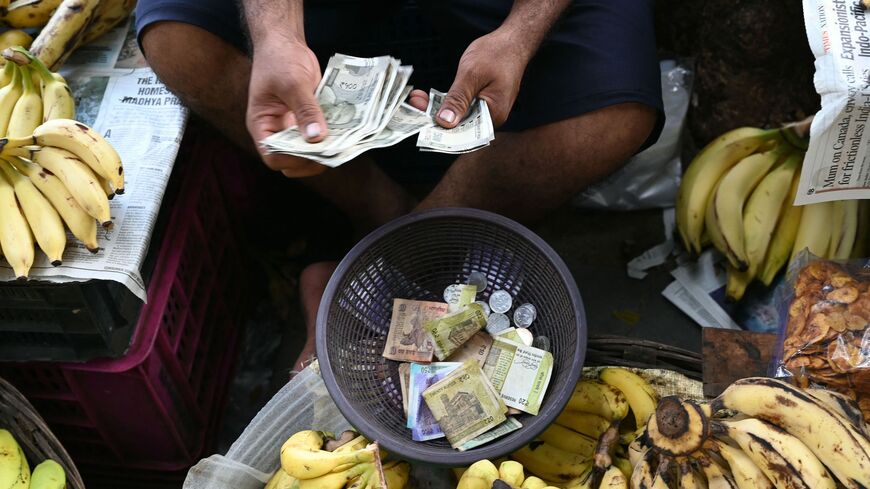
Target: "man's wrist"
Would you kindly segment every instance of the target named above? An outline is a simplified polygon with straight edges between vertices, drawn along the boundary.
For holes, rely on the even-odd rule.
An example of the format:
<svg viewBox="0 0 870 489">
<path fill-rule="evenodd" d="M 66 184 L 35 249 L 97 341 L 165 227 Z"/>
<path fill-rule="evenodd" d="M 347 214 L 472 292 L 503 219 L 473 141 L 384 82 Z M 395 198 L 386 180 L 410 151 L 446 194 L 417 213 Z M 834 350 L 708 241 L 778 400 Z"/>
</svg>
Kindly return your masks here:
<svg viewBox="0 0 870 489">
<path fill-rule="evenodd" d="M 303 16 L 303 0 L 242 0 L 243 7 L 251 43 L 256 52 L 257 46 L 276 43 L 305 43 Z"/>
</svg>

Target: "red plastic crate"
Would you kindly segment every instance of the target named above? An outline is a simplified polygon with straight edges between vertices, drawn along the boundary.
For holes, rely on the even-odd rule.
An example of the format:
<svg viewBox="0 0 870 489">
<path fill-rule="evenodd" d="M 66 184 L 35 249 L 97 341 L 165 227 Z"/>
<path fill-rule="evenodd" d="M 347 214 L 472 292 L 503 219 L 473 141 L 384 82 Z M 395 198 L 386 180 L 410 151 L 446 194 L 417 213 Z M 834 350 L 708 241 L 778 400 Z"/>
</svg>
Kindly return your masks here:
<svg viewBox="0 0 870 489">
<path fill-rule="evenodd" d="M 207 442 L 207 432 L 215 430 L 224 408 L 227 389 L 237 353 L 243 303 L 243 266 L 218 174 L 232 175 L 231 165 L 240 165 L 234 151 L 219 141 L 210 140 L 196 144 L 182 170 L 183 179 L 165 231 L 148 291 L 149 302 L 143 306 L 128 354 L 118 359 L 100 359 L 81 364 L 57 363 L 0 364 L 0 374 L 21 390 L 42 415 L 78 464 L 167 471 L 183 470 L 198 460 Z"/>
</svg>

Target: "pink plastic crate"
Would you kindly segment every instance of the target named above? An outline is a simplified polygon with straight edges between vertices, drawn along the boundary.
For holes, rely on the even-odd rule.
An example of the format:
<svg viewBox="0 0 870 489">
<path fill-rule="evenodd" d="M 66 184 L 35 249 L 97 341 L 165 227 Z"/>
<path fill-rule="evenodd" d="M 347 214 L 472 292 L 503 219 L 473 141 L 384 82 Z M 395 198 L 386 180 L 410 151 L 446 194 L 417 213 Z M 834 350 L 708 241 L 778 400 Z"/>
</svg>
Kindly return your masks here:
<svg viewBox="0 0 870 489">
<path fill-rule="evenodd" d="M 0 364 L 0 374 L 21 390 L 43 416 L 78 464 L 111 465 L 128 468 L 169 471 L 183 470 L 199 459 L 207 441 L 207 433 L 214 431 L 222 414 L 228 385 L 237 354 L 241 312 L 243 307 L 243 268 L 218 174 L 232 174 L 232 165 L 240 165 L 233 151 L 220 141 L 207 140 L 195 145 L 180 161 L 183 179 L 173 206 L 148 289 L 148 304 L 143 306 L 128 353 L 118 359 L 100 359 L 81 364 L 46 363 Z"/>
</svg>

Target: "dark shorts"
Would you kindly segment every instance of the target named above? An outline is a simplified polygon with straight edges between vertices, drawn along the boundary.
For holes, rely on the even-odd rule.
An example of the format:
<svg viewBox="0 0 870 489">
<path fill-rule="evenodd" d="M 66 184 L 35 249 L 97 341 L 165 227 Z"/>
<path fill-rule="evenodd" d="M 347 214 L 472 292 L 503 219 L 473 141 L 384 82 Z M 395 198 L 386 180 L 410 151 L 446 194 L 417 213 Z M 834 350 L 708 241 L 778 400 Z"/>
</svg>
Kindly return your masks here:
<svg viewBox="0 0 870 489">
<path fill-rule="evenodd" d="M 552 30 L 527 68 L 517 100 L 507 121 L 499 130 L 519 131 L 576 116 L 615 104 L 634 102 L 653 107 L 659 114 L 656 126 L 644 148 L 657 139 L 664 121 L 654 29 L 653 0 L 575 0 Z M 320 59 L 322 66 L 331 54 L 338 52 L 360 56 L 392 55 L 415 67 L 410 83 L 423 90 L 431 87 L 446 91 L 451 83 L 459 57 L 466 46 L 474 39 L 497 28 L 508 14 L 512 4 L 511 0 L 367 0 L 311 0 L 306 2 L 305 27 L 307 42 Z M 139 0 L 136 11 L 137 28 L 140 34 L 150 24 L 162 21 L 177 21 L 192 24 L 207 30 L 244 51 L 248 50 L 236 0 Z"/>
</svg>

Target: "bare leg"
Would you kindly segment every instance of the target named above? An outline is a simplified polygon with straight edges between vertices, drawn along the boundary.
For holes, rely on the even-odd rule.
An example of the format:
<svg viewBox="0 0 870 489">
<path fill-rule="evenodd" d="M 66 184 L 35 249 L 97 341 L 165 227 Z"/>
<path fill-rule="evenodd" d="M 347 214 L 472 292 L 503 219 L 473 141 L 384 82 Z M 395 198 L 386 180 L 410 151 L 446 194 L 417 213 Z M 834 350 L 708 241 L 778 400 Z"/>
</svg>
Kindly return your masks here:
<svg viewBox="0 0 870 489">
<path fill-rule="evenodd" d="M 293 365 L 293 371 L 301 371 L 316 354 L 315 338 L 317 313 L 321 299 L 327 284 L 338 263 L 334 262 L 319 262 L 305 268 L 300 277 L 300 296 L 306 329 L 306 342 L 302 351 Z"/>
<path fill-rule="evenodd" d="M 646 140 L 656 122 L 654 110 L 639 104 L 621 104 L 608 107 L 576 117 L 516 133 L 499 133 L 489 148 L 459 157 L 433 191 L 420 204 L 419 209 L 459 206 L 486 209 L 523 221 L 535 220 L 566 202 L 584 188 L 600 180 L 620 167 Z"/>
<path fill-rule="evenodd" d="M 245 115 L 251 64 L 249 58 L 229 43 L 205 30 L 189 24 L 174 22 L 161 22 L 152 25 L 143 32 L 142 43 L 148 62 L 163 82 L 194 112 L 213 125 L 223 134 L 252 156 L 258 154 L 245 125 Z M 416 203 L 404 190 L 368 159 L 360 159 L 318 176 L 300 180 L 336 206 L 350 218 L 359 232 L 363 233 L 411 210 Z"/>
</svg>

